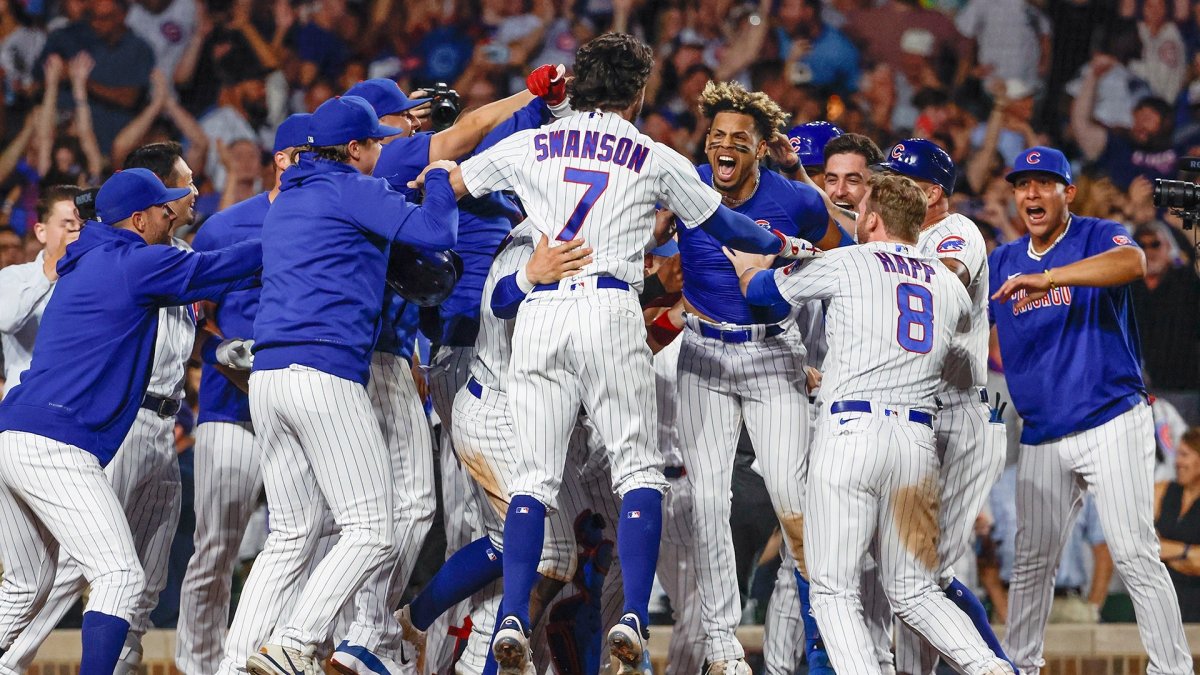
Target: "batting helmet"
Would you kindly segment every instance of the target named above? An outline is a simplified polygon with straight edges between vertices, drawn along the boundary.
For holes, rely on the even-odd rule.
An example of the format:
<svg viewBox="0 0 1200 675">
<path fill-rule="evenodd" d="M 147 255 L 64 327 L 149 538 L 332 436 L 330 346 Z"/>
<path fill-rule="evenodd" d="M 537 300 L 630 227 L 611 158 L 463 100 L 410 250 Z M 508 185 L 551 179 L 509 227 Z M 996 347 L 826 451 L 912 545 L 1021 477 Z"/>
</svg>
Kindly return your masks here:
<svg viewBox="0 0 1200 675">
<path fill-rule="evenodd" d="M 386 273 L 386 282 L 399 296 L 421 307 L 437 306 L 449 296 L 463 272 L 463 261 L 452 249 L 442 251 L 417 248 L 402 244 L 393 244 Z"/>
<path fill-rule="evenodd" d="M 806 167 L 824 165 L 824 147 L 831 140 L 844 134 L 843 130 L 830 122 L 822 121 L 815 121 L 793 127 L 788 133 L 790 144 L 799 156 L 800 164 Z"/>
<path fill-rule="evenodd" d="M 956 169 L 948 153 L 936 144 L 926 139 L 912 138 L 897 143 L 889 150 L 885 159 L 876 168 L 897 173 L 915 179 L 929 181 L 941 187 L 947 195 L 953 193 L 956 175 Z"/>
</svg>

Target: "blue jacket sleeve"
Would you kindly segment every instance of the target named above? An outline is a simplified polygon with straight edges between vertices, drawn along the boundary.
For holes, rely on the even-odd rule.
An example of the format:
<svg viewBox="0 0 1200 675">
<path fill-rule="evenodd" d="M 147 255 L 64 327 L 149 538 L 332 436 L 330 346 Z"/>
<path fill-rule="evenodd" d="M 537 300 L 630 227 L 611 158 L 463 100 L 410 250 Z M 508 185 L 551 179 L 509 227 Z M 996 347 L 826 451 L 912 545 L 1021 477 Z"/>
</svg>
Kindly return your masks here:
<svg viewBox="0 0 1200 675">
<path fill-rule="evenodd" d="M 516 281 L 516 272 L 500 279 L 494 287 L 490 303 L 493 314 L 500 319 L 509 320 L 516 317 L 521 302 L 525 299 L 526 295 L 520 288 Z"/>
<path fill-rule="evenodd" d="M 780 293 L 775 280 L 775 273 L 771 270 L 764 270 L 756 274 L 751 280 L 746 290 L 746 299 L 751 305 L 770 306 L 787 302 Z"/>
<path fill-rule="evenodd" d="M 148 246 L 140 249 L 131 256 L 126 271 L 126 283 L 133 296 L 155 306 L 183 305 L 209 298 L 219 287 L 241 283 L 261 270 L 262 264 L 261 240 L 250 240 L 211 252 L 189 252 L 165 246 Z"/>
<path fill-rule="evenodd" d="M 524 130 L 540 127 L 548 121 L 551 114 L 543 98 L 537 97 L 524 107 L 518 110 L 509 118 L 501 123 L 488 133 L 471 154 L 473 156 L 483 152 L 514 133 Z"/>
<path fill-rule="evenodd" d="M 392 237 L 392 241 L 433 249 L 445 249 L 453 247 L 457 242 L 459 220 L 456 197 L 449 181 L 449 173 L 442 169 L 436 169 L 429 172 L 426 177 L 424 200 L 419 208 L 413 208 L 405 220 Z"/>
<path fill-rule="evenodd" d="M 705 221 L 700 223 L 699 227 L 724 245 L 734 249 L 751 253 L 766 255 L 779 253 L 782 247 L 781 239 L 769 230 L 760 227 L 748 217 L 732 210 L 723 205 L 719 205 L 716 211 Z"/>
</svg>

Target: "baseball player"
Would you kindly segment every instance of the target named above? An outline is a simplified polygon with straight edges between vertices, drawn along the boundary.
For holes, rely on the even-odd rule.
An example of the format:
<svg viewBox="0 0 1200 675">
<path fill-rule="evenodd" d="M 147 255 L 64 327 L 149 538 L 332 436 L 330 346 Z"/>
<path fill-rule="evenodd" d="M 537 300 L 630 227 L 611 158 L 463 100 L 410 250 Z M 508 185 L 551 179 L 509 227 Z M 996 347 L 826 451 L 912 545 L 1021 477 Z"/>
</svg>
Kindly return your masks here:
<svg viewBox="0 0 1200 675">
<path fill-rule="evenodd" d="M 444 173 L 453 163 L 435 163 L 423 207 L 414 206 L 380 179 L 370 177 L 382 148 L 378 140 L 401 132 L 381 124 L 369 104 L 358 96 L 344 96 L 324 102 L 309 120 L 308 137 L 313 150 L 285 173 L 283 185 L 264 222 L 263 286 L 254 326 L 255 358 L 250 383 L 251 413 L 273 528 L 243 590 L 237 616 L 277 617 L 271 638 L 244 665 L 252 674 L 269 675 L 321 672 L 313 651 L 329 638 L 336 615 L 371 574 L 394 554 L 392 464 L 365 388 L 383 304 L 384 273 L 391 240 L 433 248 L 452 246 L 456 238 L 457 210 Z M 288 616 L 282 616 L 284 591 L 300 581 L 315 550 L 327 509 L 340 529 L 339 539 L 308 577 Z M 219 673 L 234 670 L 239 622 L 236 616 Z"/>
<path fill-rule="evenodd" d="M 0 556 L 7 566 L 0 592 L 0 653 L 9 649 L 41 608 L 55 579 L 59 550 L 79 565 L 92 590 L 84 617 L 82 673 L 114 673 L 131 628 L 144 630 L 145 579 L 128 522 L 105 471 L 144 406 L 163 413 L 167 404 L 146 395 L 159 325 L 159 307 L 188 305 L 249 277 L 261 266 L 260 243 L 249 242 L 205 255 L 166 246 L 175 217 L 170 204 L 193 194 L 190 188 L 167 189 L 153 172 L 136 167 L 113 175 L 95 197 L 99 223 L 89 223 L 56 268 L 60 278 L 45 312 L 32 363 L 23 380 L 0 405 Z"/>
<path fill-rule="evenodd" d="M 804 349 L 787 303 L 768 309 L 750 307 L 740 292 L 735 275 L 717 240 L 703 230 L 683 228 L 679 231 L 686 330 L 683 335 L 679 358 L 679 443 L 693 493 L 693 527 L 704 546 L 693 547 L 711 675 L 750 675 L 735 633 L 741 612 L 736 580 L 730 519 L 733 460 L 743 418 L 754 447 L 766 486 L 793 557 L 800 558 L 803 493 L 801 468 L 808 446 L 808 400 L 805 386 Z M 753 219 L 760 226 L 810 240 L 823 250 L 854 242 L 831 218 L 818 190 L 761 167 L 770 140 L 787 117 L 775 102 L 760 92 L 748 92 L 736 83 L 709 83 L 699 98 L 700 112 L 711 121 L 705 144 L 709 163 L 698 168 L 701 179 L 717 188 L 724 205 Z M 780 409 L 796 413 L 781 416 Z"/>
<path fill-rule="evenodd" d="M 520 272 L 504 279 L 498 290 L 529 296 L 517 316 L 509 393 L 521 468 L 509 489 L 513 495 L 504 524 L 504 617 L 492 646 L 503 673 L 520 673 L 528 660 L 529 597 L 541 552 L 547 508 L 555 504 L 569 436 L 582 404 L 610 455 L 614 491 L 623 497 L 617 544 L 624 571 L 625 615 L 608 633 L 609 650 L 620 673 L 633 672 L 642 662 L 649 602 L 661 526 L 661 491 L 666 485 L 653 444 L 655 421 L 652 370 L 635 290 L 641 284 L 644 247 L 655 224 L 655 203 L 669 207 L 688 227 L 701 226 L 732 246 L 799 257 L 813 251 L 809 242 L 758 227 L 751 220 L 720 206 L 720 194 L 701 182 L 690 165 L 679 154 L 639 133 L 629 121 L 639 113 L 652 58 L 649 48 L 629 35 L 605 34 L 579 48 L 570 93 L 571 108 L 582 112 L 537 130 L 521 131 L 467 162 L 450 175 L 457 194 L 479 195 L 510 189 L 516 192 L 537 230 L 556 242 L 571 241 L 586 228 L 595 257 L 580 276 L 551 285 L 534 285 Z"/>
<path fill-rule="evenodd" d="M 824 149 L 830 141 L 841 136 L 845 133 L 841 128 L 827 121 L 814 121 L 793 127 L 787 135 L 790 146 L 797 155 L 798 164 L 812 180 L 817 185 L 824 185 L 824 168 L 825 160 Z"/>
<path fill-rule="evenodd" d="M 50 186 L 42 190 L 37 205 L 37 222 L 34 226 L 35 235 L 43 245 L 43 249 L 32 262 L 13 265 L 0 269 L 0 346 L 3 352 L 5 388 L 10 390 L 20 383 L 21 374 L 29 367 L 41 317 L 49 300 L 58 277 L 56 263 L 64 256 L 66 246 L 78 238 L 82 222 L 72 200 L 82 191 L 74 186 Z"/>
<path fill-rule="evenodd" d="M 753 265 L 753 256 L 731 254 L 748 301 L 760 306 L 817 299 L 828 300 L 827 331 L 830 346 L 822 387 L 830 416 L 822 421 L 810 460 L 804 548 L 812 584 L 812 606 L 833 666 L 841 673 L 880 673 L 858 597 L 862 558 L 877 536 L 883 584 L 895 612 L 968 674 L 1012 672 L 1005 662 L 995 657 L 934 581 L 936 554 L 937 461 L 933 451 L 933 398 L 953 336 L 967 326 L 970 302 L 963 286 L 942 264 L 915 251 L 918 233 L 925 214 L 925 196 L 908 177 L 872 176 L 867 200 L 857 226 L 860 244 L 772 272 Z"/>
<path fill-rule="evenodd" d="M 986 389 L 988 339 L 990 331 L 986 315 L 988 288 L 987 253 L 983 239 L 973 221 L 949 211 L 949 197 L 954 190 L 955 168 L 950 156 L 932 141 L 913 138 L 894 145 L 878 168 L 912 178 L 926 195 L 927 209 L 916 249 L 925 256 L 938 258 L 964 282 L 971 300 L 970 330 L 954 336 L 937 396 L 938 410 L 933 426 L 939 464 L 940 502 L 938 521 L 941 535 L 938 540 L 939 582 L 949 598 L 969 616 L 987 645 L 1001 658 L 1008 660 L 990 625 L 986 611 L 969 587 L 956 579 L 951 565 L 967 553 L 977 516 L 984 507 L 989 493 L 1004 467 L 1007 444 L 1005 426 L 998 416 L 993 419 Z M 934 673 L 938 652 L 904 626 L 898 627 L 896 644 L 897 671 L 913 675 Z"/>
<path fill-rule="evenodd" d="M 132 425 L 113 461 L 104 469 L 127 516 L 136 549 L 146 575 L 146 587 L 130 622 L 131 626 L 116 673 L 135 672 L 142 656 L 141 638 L 150 626 L 149 617 L 166 582 L 169 548 L 177 528 L 180 509 L 181 487 L 174 441 L 175 417 L 183 397 L 186 366 L 196 342 L 196 311 L 193 305 L 160 307 L 153 361 L 147 391 Z M 76 563 L 60 553 L 54 585 L 40 612 L 0 661 L 0 667 L 22 672 L 28 669 L 39 647 L 78 598 L 86 583 Z M 194 219 L 195 189 L 191 171 L 177 142 L 144 145 L 126 157 L 125 168 L 144 168 L 153 172 L 170 188 L 187 188 L 188 194 L 168 205 L 176 215 L 174 227 L 190 225 Z M 185 251 L 192 250 L 184 241 L 172 238 L 171 245 Z"/>
<path fill-rule="evenodd" d="M 1139 365 L 1141 358 L 1128 284 L 1145 274 L 1145 258 L 1124 227 L 1112 221 L 1073 215 L 1068 208 L 1076 193 L 1067 159 L 1059 150 L 1038 146 L 1022 151 L 1007 178 L 1013 184 L 1017 211 L 1030 234 L 993 251 L 990 261 L 991 302 L 988 309 L 995 324 L 1010 393 L 1024 423 L 1018 462 L 1016 550 L 1009 592 L 1008 650 L 1021 672 L 1037 674 L 1045 663 L 1041 650 L 1052 597 L 1054 572 L 1085 489 L 1093 494 L 1114 563 L 1132 598 L 1142 642 L 1149 655 L 1149 673 L 1190 673 L 1193 668 L 1176 596 L 1160 554 L 1153 523 L 1154 430 Z"/>
<path fill-rule="evenodd" d="M 262 479 L 250 416 L 249 395 L 230 377 L 237 377 L 206 361 L 202 368 L 195 458 L 196 512 L 194 550 L 182 583 L 176 642 L 176 667 L 186 675 L 208 674 L 219 661 L 228 628 L 232 576 L 242 535 L 262 492 Z M 276 181 L 274 187 L 205 219 L 192 244 L 197 251 L 213 251 L 243 240 L 259 239 L 268 208 L 279 194 L 282 173 L 292 164 L 295 151 L 307 145 L 308 113 L 289 116 L 277 129 L 272 152 Z M 261 288 L 252 286 L 211 299 L 216 303 L 207 320 L 209 327 L 231 338 L 254 339 L 253 327 Z M 243 662 L 259 644 L 247 645 L 239 663 Z"/>
</svg>

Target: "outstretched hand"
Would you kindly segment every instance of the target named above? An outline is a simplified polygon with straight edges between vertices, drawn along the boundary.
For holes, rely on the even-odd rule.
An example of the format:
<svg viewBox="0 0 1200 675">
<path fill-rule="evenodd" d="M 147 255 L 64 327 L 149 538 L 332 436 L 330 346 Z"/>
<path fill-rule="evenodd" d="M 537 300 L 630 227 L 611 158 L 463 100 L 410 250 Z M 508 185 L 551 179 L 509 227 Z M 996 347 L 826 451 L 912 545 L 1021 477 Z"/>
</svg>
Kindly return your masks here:
<svg viewBox="0 0 1200 675">
<path fill-rule="evenodd" d="M 1001 303 L 1007 302 L 1023 290 L 1026 294 L 1015 302 L 1013 309 L 1018 312 L 1045 297 L 1051 289 L 1051 279 L 1044 273 L 1037 274 L 1022 274 L 1009 279 L 993 294 L 991 299 Z"/>
</svg>

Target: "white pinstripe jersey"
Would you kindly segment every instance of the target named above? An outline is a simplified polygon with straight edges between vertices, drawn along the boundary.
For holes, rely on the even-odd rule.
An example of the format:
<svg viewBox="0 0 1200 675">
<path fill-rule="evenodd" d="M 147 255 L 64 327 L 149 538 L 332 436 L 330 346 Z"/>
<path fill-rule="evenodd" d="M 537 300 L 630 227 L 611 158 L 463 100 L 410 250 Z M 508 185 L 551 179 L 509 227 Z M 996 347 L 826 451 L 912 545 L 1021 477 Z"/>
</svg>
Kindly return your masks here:
<svg viewBox="0 0 1200 675">
<path fill-rule="evenodd" d="M 183 398 L 186 375 L 186 365 L 193 351 L 197 319 L 195 305 L 160 307 L 153 361 L 147 392 L 156 396 L 178 400 Z M 186 242 L 172 238 L 171 246 L 188 251 L 193 250 Z"/>
<path fill-rule="evenodd" d="M 669 147 L 652 140 L 615 112 L 578 113 L 541 128 L 517 133 L 461 164 L 461 175 L 472 196 L 503 190 L 514 190 L 522 202 L 530 222 L 553 243 L 583 237 L 594 250 L 594 261 L 584 269 L 583 275 L 608 275 L 642 288 L 644 246 L 654 230 L 656 204 L 670 209 L 688 226 L 695 226 L 709 218 L 720 204 L 720 193 L 701 181 L 693 165 Z"/>
<path fill-rule="evenodd" d="M 965 330 L 970 316 L 970 300 L 959 279 L 935 258 L 919 254 L 913 246 L 891 242 L 875 242 L 832 250 L 819 258 L 796 262 L 773 273 L 781 295 L 794 305 L 812 299 L 828 300 L 826 332 L 829 347 L 822 386 L 822 401 L 865 400 L 932 411 L 944 362 L 954 333 Z"/>
<path fill-rule="evenodd" d="M 496 391 L 505 391 L 504 377 L 509 365 L 514 321 L 498 318 L 492 311 L 490 301 L 496 285 L 501 279 L 521 269 L 533 254 L 533 226 L 525 220 L 510 233 L 511 240 L 498 253 L 492 264 L 484 284 L 475 354 L 469 368 L 470 375 L 482 385 Z"/>
<path fill-rule="evenodd" d="M 966 266 L 971 280 L 967 289 L 971 300 L 971 326 L 968 331 L 954 337 L 943 373 L 943 382 L 940 392 L 982 387 L 986 385 L 989 326 L 987 307 L 989 291 L 989 274 L 986 245 L 978 229 L 972 221 L 959 214 L 949 214 L 939 222 L 920 233 L 916 250 L 926 256 L 940 258 L 955 258 Z"/>
</svg>

